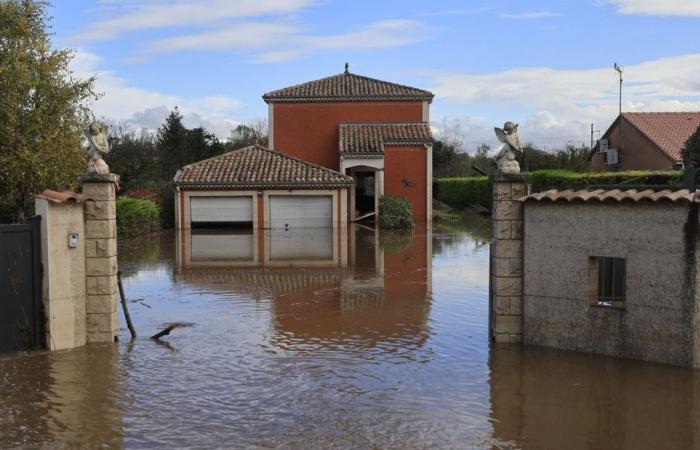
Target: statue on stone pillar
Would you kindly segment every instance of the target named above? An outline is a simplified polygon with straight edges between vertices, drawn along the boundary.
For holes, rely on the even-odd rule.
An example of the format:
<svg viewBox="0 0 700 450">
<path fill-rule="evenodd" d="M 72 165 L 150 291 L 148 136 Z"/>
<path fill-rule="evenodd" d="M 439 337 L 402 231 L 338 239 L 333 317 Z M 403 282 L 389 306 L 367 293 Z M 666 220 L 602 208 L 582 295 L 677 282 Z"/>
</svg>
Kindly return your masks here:
<svg viewBox="0 0 700 450">
<path fill-rule="evenodd" d="M 517 134 L 518 124 L 511 122 L 505 122 L 503 129 L 495 127 L 495 132 L 500 142 L 504 144 L 496 156 L 497 170 L 498 173 L 514 175 L 520 173 L 520 166 L 516 159 L 518 155 L 522 153 L 522 148 Z"/>
<path fill-rule="evenodd" d="M 88 175 L 109 175 L 110 171 L 109 167 L 103 159 L 103 156 L 109 152 L 109 148 L 108 135 L 106 126 L 97 122 L 94 122 L 90 124 L 86 134 L 90 147 L 88 151 L 89 161 L 87 171 Z"/>
</svg>

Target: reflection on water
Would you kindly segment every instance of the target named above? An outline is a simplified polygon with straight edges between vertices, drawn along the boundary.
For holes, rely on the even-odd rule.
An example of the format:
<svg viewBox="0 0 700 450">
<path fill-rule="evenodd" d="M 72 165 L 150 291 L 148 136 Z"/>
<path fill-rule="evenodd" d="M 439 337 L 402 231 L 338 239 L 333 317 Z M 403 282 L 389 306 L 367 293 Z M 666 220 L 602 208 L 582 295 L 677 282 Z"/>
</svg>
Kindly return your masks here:
<svg viewBox="0 0 700 450">
<path fill-rule="evenodd" d="M 589 449 L 698 448 L 699 395 L 695 373 L 689 370 L 543 349 L 512 347 L 489 348 L 487 328 L 488 232 L 480 221 L 465 227 L 454 226 L 403 233 L 381 233 L 365 228 L 272 233 L 211 230 L 183 234 L 167 233 L 124 242 L 120 250 L 120 268 L 137 330 L 146 337 L 167 321 L 194 321 L 194 328 L 176 330 L 161 343 L 142 338 L 130 343 L 125 329 L 119 346 L 91 346 L 70 351 L 0 356 L 0 448 L 122 447 L 133 448 L 491 448 L 558 448 Z"/>
</svg>

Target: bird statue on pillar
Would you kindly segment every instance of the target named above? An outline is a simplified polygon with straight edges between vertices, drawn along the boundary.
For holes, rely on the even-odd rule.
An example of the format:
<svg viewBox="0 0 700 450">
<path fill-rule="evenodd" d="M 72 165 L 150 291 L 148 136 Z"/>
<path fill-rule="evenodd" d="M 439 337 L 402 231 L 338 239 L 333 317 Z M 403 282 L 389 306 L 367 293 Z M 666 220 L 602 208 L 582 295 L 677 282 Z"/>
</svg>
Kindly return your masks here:
<svg viewBox="0 0 700 450">
<path fill-rule="evenodd" d="M 103 159 L 103 156 L 109 153 L 109 147 L 107 127 L 97 122 L 93 122 L 89 126 L 86 134 L 90 147 L 88 151 L 89 160 L 88 164 L 87 173 L 90 175 L 109 175 L 110 171 L 109 167 Z"/>
<path fill-rule="evenodd" d="M 520 173 L 520 167 L 516 157 L 523 152 L 517 133 L 518 125 L 512 122 L 505 122 L 503 129 L 495 127 L 495 133 L 499 141 L 504 144 L 500 151 L 496 156 L 497 170 L 498 173 L 514 175 Z"/>
</svg>

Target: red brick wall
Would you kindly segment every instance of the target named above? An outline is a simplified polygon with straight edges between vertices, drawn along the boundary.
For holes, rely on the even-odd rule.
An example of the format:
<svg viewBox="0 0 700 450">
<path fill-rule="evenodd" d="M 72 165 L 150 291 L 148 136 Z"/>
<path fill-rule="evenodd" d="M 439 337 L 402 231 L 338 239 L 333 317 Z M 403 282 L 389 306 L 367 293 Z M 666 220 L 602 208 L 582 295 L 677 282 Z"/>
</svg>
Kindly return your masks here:
<svg viewBox="0 0 700 450">
<path fill-rule="evenodd" d="M 335 102 L 333 103 L 275 103 L 273 107 L 273 145 L 274 149 L 309 162 L 315 163 L 339 171 L 338 138 L 338 124 L 342 122 L 391 122 L 422 121 L 422 102 Z"/>
<path fill-rule="evenodd" d="M 412 205 L 414 220 L 418 222 L 426 222 L 427 196 L 427 168 L 426 164 L 427 154 L 425 147 L 385 147 L 384 194 L 388 196 L 397 196 L 406 198 Z"/>
</svg>

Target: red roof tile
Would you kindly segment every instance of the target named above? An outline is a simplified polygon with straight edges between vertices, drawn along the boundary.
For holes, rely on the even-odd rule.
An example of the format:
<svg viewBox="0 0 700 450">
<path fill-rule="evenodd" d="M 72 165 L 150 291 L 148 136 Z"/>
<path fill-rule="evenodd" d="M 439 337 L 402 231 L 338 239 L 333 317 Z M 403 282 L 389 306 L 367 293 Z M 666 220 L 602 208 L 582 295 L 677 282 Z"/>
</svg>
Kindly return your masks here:
<svg viewBox="0 0 700 450">
<path fill-rule="evenodd" d="M 622 114 L 623 118 L 642 133 L 670 158 L 674 161 L 682 161 L 681 153 L 685 143 L 692 133 L 695 132 L 700 124 L 700 112 L 631 112 Z"/>
<path fill-rule="evenodd" d="M 93 199 L 87 196 L 69 191 L 59 192 L 46 189 L 41 194 L 35 195 L 36 198 L 40 198 L 45 199 L 51 201 L 55 203 L 63 203 L 71 201 L 78 203 L 83 203 Z"/>
<path fill-rule="evenodd" d="M 264 101 L 268 103 L 277 102 L 317 102 L 340 101 L 432 101 L 433 94 L 428 91 L 407 86 L 345 72 L 340 74 L 296 85 L 272 91 L 263 95 Z"/>
<path fill-rule="evenodd" d="M 635 189 L 625 190 L 614 189 L 610 190 L 596 189 L 598 190 L 565 190 L 563 191 L 551 190 L 522 197 L 519 201 L 526 202 L 566 202 L 571 203 L 596 202 L 600 203 L 605 202 L 637 202 L 644 201 L 659 202 L 663 201 L 683 203 L 689 203 L 694 201 L 696 196 L 696 192 L 683 189 L 675 191 L 669 190 L 664 190 L 656 191 L 651 189 L 639 191 Z"/>
<path fill-rule="evenodd" d="M 345 187 L 353 184 L 352 178 L 327 168 L 306 162 L 288 155 L 265 148 L 257 145 L 253 145 L 185 166 L 176 174 L 174 181 L 176 185 L 197 188 L 227 187 L 235 189 L 251 188 L 255 189 L 278 188 L 320 188 Z"/>
<path fill-rule="evenodd" d="M 364 155 L 383 155 L 385 145 L 396 145 L 403 146 L 431 144 L 433 139 L 429 124 L 425 122 L 412 122 L 410 123 L 339 123 L 339 151 L 341 155 L 349 155 L 353 154 Z"/>
</svg>

